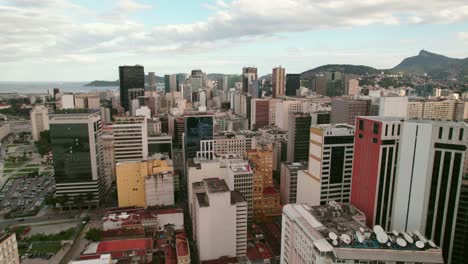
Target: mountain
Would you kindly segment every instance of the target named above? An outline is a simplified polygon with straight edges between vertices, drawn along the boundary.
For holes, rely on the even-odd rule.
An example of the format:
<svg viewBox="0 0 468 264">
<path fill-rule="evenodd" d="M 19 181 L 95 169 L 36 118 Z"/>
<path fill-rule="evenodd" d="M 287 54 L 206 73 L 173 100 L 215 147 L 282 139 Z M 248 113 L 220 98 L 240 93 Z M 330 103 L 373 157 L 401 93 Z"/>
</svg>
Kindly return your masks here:
<svg viewBox="0 0 468 264">
<path fill-rule="evenodd" d="M 336 71 L 341 72 L 347 74 L 363 75 L 368 74 L 375 74 L 380 72 L 382 71 L 368 66 L 360 65 L 338 64 L 328 64 L 326 65 L 320 66 L 310 70 L 301 73 L 301 79 L 309 79 L 311 78 L 316 74 L 320 72 L 332 71 Z"/>
<path fill-rule="evenodd" d="M 95 86 L 99 87 L 110 86 L 119 86 L 119 80 L 113 81 L 106 81 L 100 80 L 96 80 L 84 85 L 85 86 Z"/>
<path fill-rule="evenodd" d="M 422 74 L 426 73 L 434 79 L 453 79 L 453 78 L 464 81 L 468 81 L 468 58 L 462 59 L 452 58 L 422 50 L 421 50 L 417 56 L 410 57 L 405 59 L 391 70 L 414 74 Z"/>
</svg>

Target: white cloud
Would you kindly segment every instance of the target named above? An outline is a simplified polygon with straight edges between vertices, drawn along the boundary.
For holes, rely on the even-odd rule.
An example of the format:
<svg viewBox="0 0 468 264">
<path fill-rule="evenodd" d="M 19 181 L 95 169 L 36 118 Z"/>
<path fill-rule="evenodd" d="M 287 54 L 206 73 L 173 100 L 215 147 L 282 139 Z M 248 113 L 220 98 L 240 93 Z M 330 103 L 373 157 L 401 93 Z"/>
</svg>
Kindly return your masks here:
<svg viewBox="0 0 468 264">
<path fill-rule="evenodd" d="M 152 7 L 151 5 L 143 4 L 133 0 L 119 0 L 116 6 L 119 9 L 125 11 L 138 11 L 147 9 L 151 9 Z"/>
<path fill-rule="evenodd" d="M 468 32 L 458 32 L 457 35 L 458 40 L 459 40 L 463 41 L 468 42 Z"/>
</svg>

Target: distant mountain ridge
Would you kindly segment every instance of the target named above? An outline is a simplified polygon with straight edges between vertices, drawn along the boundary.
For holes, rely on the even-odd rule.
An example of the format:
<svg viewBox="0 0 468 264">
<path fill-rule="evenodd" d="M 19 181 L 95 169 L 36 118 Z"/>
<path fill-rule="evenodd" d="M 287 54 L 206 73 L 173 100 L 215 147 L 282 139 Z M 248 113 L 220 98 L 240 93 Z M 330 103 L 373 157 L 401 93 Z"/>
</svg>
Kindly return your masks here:
<svg viewBox="0 0 468 264">
<path fill-rule="evenodd" d="M 370 74 L 376 74 L 383 71 L 388 72 L 403 72 L 409 74 L 414 74 L 421 75 L 426 73 L 434 79 L 445 80 L 455 79 L 461 81 L 468 82 L 468 58 L 461 59 L 453 58 L 423 50 L 421 50 L 417 56 L 408 57 L 395 67 L 390 69 L 378 69 L 368 66 L 362 65 L 340 64 L 329 64 L 321 66 L 302 72 L 300 77 L 303 79 L 310 79 L 317 73 L 329 71 L 338 71 L 347 74 L 361 75 Z M 116 81 L 94 81 L 84 86 L 118 86 L 119 84 L 118 80 Z M 220 73 L 211 73 L 206 76 L 211 80 L 219 80 L 224 74 Z M 260 80 L 264 79 L 271 80 L 271 73 L 263 76 L 259 77 Z M 164 82 L 164 77 L 156 76 L 156 82 Z M 148 83 L 148 78 L 145 74 L 145 82 Z M 231 77 L 235 76 L 239 75 L 231 75 Z"/>
</svg>

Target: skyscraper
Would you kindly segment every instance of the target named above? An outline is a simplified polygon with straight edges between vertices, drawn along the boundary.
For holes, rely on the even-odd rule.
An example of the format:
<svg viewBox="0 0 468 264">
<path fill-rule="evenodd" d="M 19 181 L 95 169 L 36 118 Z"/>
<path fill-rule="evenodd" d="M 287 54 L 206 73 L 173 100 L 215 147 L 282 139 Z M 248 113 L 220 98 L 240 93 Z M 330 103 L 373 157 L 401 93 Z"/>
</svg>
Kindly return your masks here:
<svg viewBox="0 0 468 264">
<path fill-rule="evenodd" d="M 133 117 L 116 117 L 116 118 L 112 127 L 114 138 L 114 153 L 116 162 L 131 161 L 139 161 L 148 157 L 148 146 L 147 123 L 146 118 L 142 116 L 137 116 Z"/>
<path fill-rule="evenodd" d="M 308 161 L 309 151 L 310 130 L 312 117 L 308 114 L 296 113 L 294 114 L 290 114 L 289 119 L 289 123 L 287 128 L 288 138 L 287 161 L 292 162 Z"/>
<path fill-rule="evenodd" d="M 286 96 L 296 96 L 296 90 L 300 88 L 300 74 L 286 74 Z"/>
<path fill-rule="evenodd" d="M 40 133 L 46 130 L 49 130 L 49 119 L 48 110 L 46 107 L 42 106 L 35 106 L 33 110 L 32 109 L 30 113 L 31 127 L 31 133 L 34 141 L 38 141 L 40 137 Z"/>
<path fill-rule="evenodd" d="M 177 75 L 175 74 L 169 74 L 171 75 L 166 75 L 164 76 L 165 80 L 165 92 L 168 93 L 177 91 Z"/>
<path fill-rule="evenodd" d="M 464 123 L 426 120 L 410 120 L 403 123 L 401 138 L 400 154 L 394 192 L 394 204 L 392 218 L 392 228 L 411 231 L 416 230 L 437 244 L 441 246 L 446 263 L 461 263 L 452 260 L 452 255 L 462 255 L 465 248 L 460 252 L 454 252 L 453 247 L 458 243 L 465 243 L 468 238 L 467 233 L 455 240 L 455 229 L 459 204 L 468 202 L 459 200 L 467 197 L 460 197 L 462 183 L 464 176 L 463 168 L 468 142 L 468 125 Z"/>
<path fill-rule="evenodd" d="M 104 171 L 100 138 L 101 134 L 101 121 L 99 112 L 87 114 L 56 114 L 50 116 L 50 134 L 53 156 L 55 183 L 56 181 L 56 192 L 58 196 L 62 196 L 66 194 L 72 196 L 89 193 L 93 194 L 96 200 L 100 199 L 109 186 L 111 179 L 104 178 Z"/>
<path fill-rule="evenodd" d="M 153 90 L 156 88 L 156 77 L 154 72 L 149 72 L 148 75 L 148 80 L 150 89 Z"/>
<path fill-rule="evenodd" d="M 331 117 L 331 124 L 342 123 L 347 123 L 353 125 L 355 124 L 355 118 L 358 116 L 365 116 L 369 115 L 370 111 L 370 100 L 359 100 L 351 98 L 343 97 L 336 97 L 332 99 L 331 104 L 332 108 Z"/>
<path fill-rule="evenodd" d="M 129 96 L 129 92 L 128 94 L 129 89 L 140 88 L 144 89 L 145 85 L 144 76 L 144 67 L 140 65 L 136 65 L 134 66 L 119 66 L 119 70 L 120 92 L 120 102 L 121 106 L 126 110 L 124 111 L 129 111 L 129 105 L 130 101 Z"/>
<path fill-rule="evenodd" d="M 242 87 L 242 92 L 245 93 L 252 93 L 252 81 L 257 80 L 258 80 L 257 69 L 258 68 L 252 67 L 244 67 L 242 71 L 242 77 L 241 81 Z"/>
<path fill-rule="evenodd" d="M 357 117 L 356 124 L 354 142 L 354 154 L 352 178 L 351 203 L 366 214 L 367 226 L 381 225 L 386 230 L 390 230 L 391 212 L 395 187 L 396 172 L 400 142 L 401 127 L 402 123 L 401 118 L 389 117 Z"/>
<path fill-rule="evenodd" d="M 285 95 L 285 69 L 280 66 L 279 67 L 273 68 L 272 75 L 272 97 L 274 98 Z"/>
<path fill-rule="evenodd" d="M 184 121 L 184 142 L 185 158 L 185 162 L 192 158 L 196 157 L 196 152 L 200 150 L 200 140 L 213 140 L 214 129 L 213 122 L 214 124 L 214 119 L 212 115 L 195 115 L 193 116 L 185 116 Z"/>
</svg>

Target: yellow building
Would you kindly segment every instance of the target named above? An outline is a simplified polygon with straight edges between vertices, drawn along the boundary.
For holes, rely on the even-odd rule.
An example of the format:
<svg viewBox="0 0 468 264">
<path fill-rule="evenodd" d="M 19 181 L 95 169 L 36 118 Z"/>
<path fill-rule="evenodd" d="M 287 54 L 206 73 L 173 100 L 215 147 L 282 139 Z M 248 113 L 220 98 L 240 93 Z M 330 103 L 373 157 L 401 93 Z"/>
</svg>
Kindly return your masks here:
<svg viewBox="0 0 468 264">
<path fill-rule="evenodd" d="M 152 160 L 135 161 L 121 162 L 116 164 L 117 189 L 118 195 L 118 203 L 119 207 L 135 206 L 140 207 L 145 207 L 155 205 L 155 201 L 148 201 L 148 197 L 159 197 L 162 195 L 156 195 L 152 192 L 161 192 L 165 193 L 163 196 L 168 193 L 168 201 L 162 202 L 165 205 L 170 205 L 171 196 L 172 194 L 172 205 L 173 203 L 173 194 L 174 188 L 172 160 L 166 160 L 154 159 Z M 159 179 L 161 180 L 155 180 L 155 178 Z"/>
</svg>

